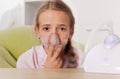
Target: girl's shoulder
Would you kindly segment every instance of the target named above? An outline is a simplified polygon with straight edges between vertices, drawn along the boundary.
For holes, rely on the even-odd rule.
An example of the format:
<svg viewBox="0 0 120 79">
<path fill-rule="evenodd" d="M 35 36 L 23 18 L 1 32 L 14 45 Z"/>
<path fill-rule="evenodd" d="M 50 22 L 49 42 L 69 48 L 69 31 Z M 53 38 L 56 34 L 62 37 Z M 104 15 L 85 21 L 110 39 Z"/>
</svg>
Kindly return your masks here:
<svg viewBox="0 0 120 79">
<path fill-rule="evenodd" d="M 44 49 L 43 49 L 42 45 L 37 45 L 39 46 L 34 46 L 22 54 L 20 56 L 18 59 L 19 60 L 23 60 L 32 59 L 33 55 L 36 54 L 37 54 L 41 53 L 39 54 L 44 53 Z M 42 52 L 39 52 L 40 51 Z"/>
<path fill-rule="evenodd" d="M 20 56 L 31 56 L 31 54 L 34 54 L 32 53 L 37 52 L 42 49 L 42 46 L 33 46 L 33 47 L 29 49 Z"/>
<path fill-rule="evenodd" d="M 41 58 L 38 56 L 45 56 L 43 46 L 42 48 L 42 44 L 41 46 L 34 46 L 30 49 L 28 50 L 19 57 L 17 61 L 17 68 L 30 68 L 28 67 L 33 68 L 34 68 L 35 59 L 38 58 Z M 37 60 L 38 60 L 39 59 L 37 59 Z"/>
</svg>

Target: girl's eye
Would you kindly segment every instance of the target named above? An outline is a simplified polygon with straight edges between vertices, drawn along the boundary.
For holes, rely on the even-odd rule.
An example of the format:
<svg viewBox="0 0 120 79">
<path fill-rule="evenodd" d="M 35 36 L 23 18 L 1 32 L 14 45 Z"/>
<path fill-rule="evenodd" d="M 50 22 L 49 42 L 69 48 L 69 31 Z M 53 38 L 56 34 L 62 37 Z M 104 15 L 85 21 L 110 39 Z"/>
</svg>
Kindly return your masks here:
<svg viewBox="0 0 120 79">
<path fill-rule="evenodd" d="M 45 31 L 49 31 L 49 27 L 44 27 L 43 30 Z"/>
<path fill-rule="evenodd" d="M 66 28 L 62 27 L 59 29 L 64 32 L 67 30 Z"/>
</svg>

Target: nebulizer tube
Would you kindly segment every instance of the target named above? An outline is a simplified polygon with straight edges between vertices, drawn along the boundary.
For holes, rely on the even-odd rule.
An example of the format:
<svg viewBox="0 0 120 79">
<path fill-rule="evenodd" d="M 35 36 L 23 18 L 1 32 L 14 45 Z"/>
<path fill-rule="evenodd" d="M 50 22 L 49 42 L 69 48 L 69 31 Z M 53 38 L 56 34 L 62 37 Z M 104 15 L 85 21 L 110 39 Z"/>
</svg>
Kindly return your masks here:
<svg viewBox="0 0 120 79">
<path fill-rule="evenodd" d="M 112 48 L 119 44 L 120 43 L 120 39 L 117 35 L 113 33 L 113 23 L 111 21 L 106 24 L 109 29 L 108 30 L 108 36 L 105 38 L 104 43 L 105 48 Z"/>
</svg>

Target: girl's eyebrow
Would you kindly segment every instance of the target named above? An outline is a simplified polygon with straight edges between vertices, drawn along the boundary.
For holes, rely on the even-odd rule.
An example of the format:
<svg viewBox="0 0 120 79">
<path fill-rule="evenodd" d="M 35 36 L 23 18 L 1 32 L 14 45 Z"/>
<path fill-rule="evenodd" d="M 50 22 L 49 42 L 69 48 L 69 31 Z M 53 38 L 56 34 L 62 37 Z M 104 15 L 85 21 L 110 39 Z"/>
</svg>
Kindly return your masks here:
<svg viewBox="0 0 120 79">
<path fill-rule="evenodd" d="M 67 25 L 65 24 L 61 24 L 58 26 L 63 26 L 67 27 Z"/>
<path fill-rule="evenodd" d="M 45 24 L 41 25 L 41 27 L 46 26 L 50 26 L 50 24 Z"/>
<path fill-rule="evenodd" d="M 46 26 L 51 26 L 51 24 L 44 24 L 39 26 L 43 27 Z M 67 27 L 67 25 L 65 24 L 58 24 L 58 26 L 63 26 Z"/>
</svg>

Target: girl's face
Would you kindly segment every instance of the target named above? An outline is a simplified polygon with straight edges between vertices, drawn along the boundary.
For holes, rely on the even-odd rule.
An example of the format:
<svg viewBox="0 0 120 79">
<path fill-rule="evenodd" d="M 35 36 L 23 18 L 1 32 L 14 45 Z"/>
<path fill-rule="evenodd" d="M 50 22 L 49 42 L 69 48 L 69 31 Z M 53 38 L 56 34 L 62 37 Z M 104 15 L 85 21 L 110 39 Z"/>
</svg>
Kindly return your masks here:
<svg viewBox="0 0 120 79">
<path fill-rule="evenodd" d="M 39 28 L 35 27 L 35 32 L 38 38 L 40 38 L 43 44 L 48 43 L 48 42 L 50 39 L 52 35 L 54 35 L 53 37 L 57 36 L 59 40 L 59 42 L 65 45 L 66 45 L 69 38 L 71 38 L 71 37 L 73 34 L 73 29 L 70 28 L 70 21 L 68 16 L 65 12 L 61 11 L 53 10 L 47 10 L 43 12 L 39 15 Z"/>
</svg>

